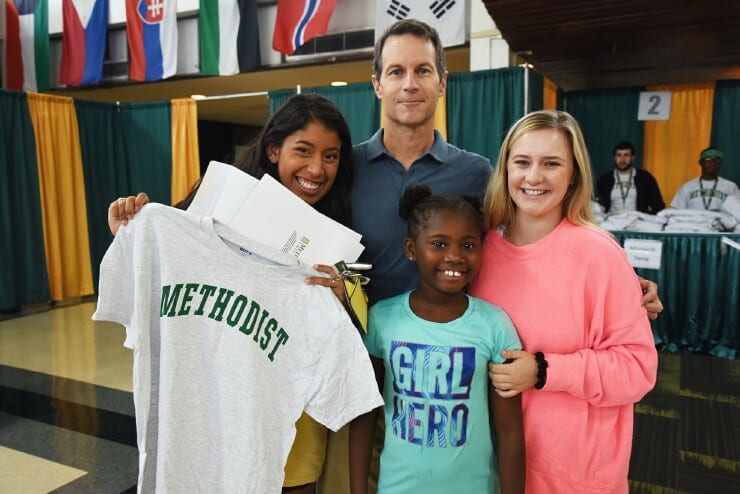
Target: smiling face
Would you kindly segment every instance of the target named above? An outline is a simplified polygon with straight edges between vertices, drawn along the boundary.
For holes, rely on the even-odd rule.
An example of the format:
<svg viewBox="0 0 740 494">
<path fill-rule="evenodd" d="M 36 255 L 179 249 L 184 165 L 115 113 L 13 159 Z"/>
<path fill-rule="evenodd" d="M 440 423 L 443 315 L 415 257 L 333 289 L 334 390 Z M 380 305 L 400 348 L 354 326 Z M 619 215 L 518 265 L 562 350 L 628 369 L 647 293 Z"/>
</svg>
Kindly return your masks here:
<svg viewBox="0 0 740 494">
<path fill-rule="evenodd" d="M 512 145 L 507 162 L 508 190 L 516 207 L 515 216 L 517 224 L 532 222 L 554 229 L 563 218 L 563 205 L 568 188 L 574 178 L 574 160 L 572 148 L 564 132 L 556 129 L 543 129 L 528 132 L 522 135 Z"/>
<path fill-rule="evenodd" d="M 409 34 L 388 37 L 382 49 L 382 66 L 379 79 L 374 73 L 372 80 L 377 97 L 382 99 L 386 127 L 393 124 L 416 127 L 426 124 L 432 125 L 438 99 L 443 95 L 446 83 L 447 73 L 444 72 L 441 79 L 437 69 L 435 48 L 431 41 Z"/>
<path fill-rule="evenodd" d="M 267 154 L 270 161 L 277 166 L 279 178 L 281 183 L 308 204 L 314 205 L 328 193 L 335 181 L 340 163 L 341 142 L 338 135 L 335 131 L 327 129 L 323 124 L 311 120 L 305 127 L 288 136 L 280 147 L 270 144 L 267 149 Z"/>
<path fill-rule="evenodd" d="M 480 251 L 482 240 L 480 220 L 475 218 L 470 212 L 449 208 L 432 210 L 426 220 L 420 227 L 414 238 L 405 238 L 405 248 L 407 256 L 416 260 L 420 281 L 417 290 L 420 296 L 431 299 L 441 294 L 459 294 L 470 281 L 480 265 Z"/>
</svg>

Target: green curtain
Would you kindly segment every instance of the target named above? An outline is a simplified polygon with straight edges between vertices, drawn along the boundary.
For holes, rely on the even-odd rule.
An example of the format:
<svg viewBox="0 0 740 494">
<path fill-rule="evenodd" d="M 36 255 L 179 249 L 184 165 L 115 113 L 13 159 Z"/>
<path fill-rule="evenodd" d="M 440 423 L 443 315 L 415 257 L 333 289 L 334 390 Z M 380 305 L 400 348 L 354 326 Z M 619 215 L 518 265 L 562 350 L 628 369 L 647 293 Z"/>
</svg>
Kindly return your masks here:
<svg viewBox="0 0 740 494">
<path fill-rule="evenodd" d="M 528 79 L 527 85 L 528 89 L 528 102 L 526 110 L 527 113 L 535 111 L 542 110 L 544 106 L 544 77 L 536 71 L 529 69 L 526 72 Z"/>
<path fill-rule="evenodd" d="M 723 244 L 721 240 L 723 236 L 740 243 L 740 234 L 689 234 L 613 232 L 622 244 L 626 238 L 658 240 L 663 243 L 661 270 L 636 269 L 638 274 L 656 282 L 659 287 L 659 294 L 666 310 L 652 324 L 657 345 L 673 352 L 681 350 L 708 353 L 718 356 L 734 358 L 737 350 L 740 321 L 740 250 Z"/>
<path fill-rule="evenodd" d="M 25 93 L 0 90 L 0 310 L 14 309 L 23 305 L 48 301 L 50 296 L 42 227 L 42 218 L 34 133 L 30 117 Z"/>
<path fill-rule="evenodd" d="M 171 204 L 172 150 L 171 127 L 171 103 L 167 101 L 149 103 L 125 104 L 120 104 L 121 122 L 121 129 L 127 149 L 127 163 L 132 188 L 131 193 L 146 191 L 152 201 L 168 205 Z"/>
<path fill-rule="evenodd" d="M 329 86 L 305 88 L 301 91 L 321 94 L 338 106 L 347 121 L 351 133 L 353 144 L 357 144 L 366 140 L 374 134 L 379 127 L 380 117 L 380 101 L 376 98 L 371 82 L 350 84 L 346 86 L 335 87 Z M 269 92 L 270 108 L 270 114 L 274 113 L 291 95 L 295 94 L 294 88 Z"/>
<path fill-rule="evenodd" d="M 286 101 L 288 97 L 296 93 L 295 89 L 284 89 L 280 90 L 274 91 L 269 91 L 269 104 L 270 116 Z"/>
<path fill-rule="evenodd" d="M 78 122 L 85 182 L 91 257 L 94 285 L 98 286 L 99 264 L 112 239 L 107 222 L 107 207 L 113 199 L 145 191 L 153 202 L 170 204 L 170 190 L 172 167 L 171 145 L 170 102 L 161 102 L 138 104 L 111 104 L 75 100 Z"/>
<path fill-rule="evenodd" d="M 624 140 L 629 141 L 635 146 L 637 154 L 635 164 L 640 168 L 642 160 L 644 124 L 637 119 L 640 88 L 621 88 L 617 89 L 567 92 L 564 99 L 564 109 L 577 119 L 582 129 L 591 160 L 594 179 L 614 168 L 613 149 L 617 143 Z"/>
<path fill-rule="evenodd" d="M 720 171 L 720 175 L 740 185 L 740 80 L 725 80 L 716 82 L 714 97 L 711 141 L 712 145 L 722 150 L 726 156 Z"/>
<path fill-rule="evenodd" d="M 557 98 L 556 109 L 561 110 L 565 111 L 565 106 L 566 106 L 565 102 L 566 98 L 566 92 L 559 88 L 557 89 L 557 93 L 556 100 Z"/>
<path fill-rule="evenodd" d="M 346 86 L 334 87 L 330 86 L 310 88 L 309 91 L 320 93 L 333 102 L 340 108 L 348 123 L 352 138 L 353 144 L 358 144 L 370 138 L 379 128 L 380 116 L 380 103 L 375 94 L 371 82 L 350 84 Z"/>
<path fill-rule="evenodd" d="M 502 142 L 510 126 L 524 114 L 524 68 L 509 68 L 462 73 L 453 73 L 448 75 L 447 95 L 448 141 L 461 148 L 483 155 L 495 163 Z M 540 109 L 542 104 L 542 88 L 540 84 Z"/>
</svg>

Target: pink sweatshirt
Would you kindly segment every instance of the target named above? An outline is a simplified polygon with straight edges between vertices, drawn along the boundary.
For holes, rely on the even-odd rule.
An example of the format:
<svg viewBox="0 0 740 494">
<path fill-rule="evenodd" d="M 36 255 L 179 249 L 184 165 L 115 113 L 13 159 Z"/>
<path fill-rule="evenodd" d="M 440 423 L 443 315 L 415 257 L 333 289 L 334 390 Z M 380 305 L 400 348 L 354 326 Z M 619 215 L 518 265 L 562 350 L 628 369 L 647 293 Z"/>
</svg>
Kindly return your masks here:
<svg viewBox="0 0 740 494">
<path fill-rule="evenodd" d="M 587 227 L 576 227 L 565 218 L 553 232 L 535 243 L 520 247 L 511 246 L 497 231 L 491 231 L 485 239 L 481 269 L 471 285 L 471 294 L 503 308 L 514 322 L 525 350 L 532 353 L 542 351 L 549 364 L 546 385 L 542 390 L 529 389 L 522 394 L 527 463 L 527 492 L 540 494 L 561 493 L 628 493 L 627 477 L 633 432 L 633 406 L 656 384 L 657 354 L 646 310 L 640 306 L 641 292 L 637 278 L 622 248 L 606 234 Z"/>
</svg>

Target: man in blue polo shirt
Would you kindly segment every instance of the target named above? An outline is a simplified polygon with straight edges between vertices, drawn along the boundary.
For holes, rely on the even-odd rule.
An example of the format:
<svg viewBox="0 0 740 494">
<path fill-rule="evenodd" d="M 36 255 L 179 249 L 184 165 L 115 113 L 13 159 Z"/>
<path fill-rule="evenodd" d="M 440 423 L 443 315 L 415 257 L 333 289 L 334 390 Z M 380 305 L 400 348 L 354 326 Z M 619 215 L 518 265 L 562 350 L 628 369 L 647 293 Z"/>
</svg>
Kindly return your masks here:
<svg viewBox="0 0 740 494">
<path fill-rule="evenodd" d="M 438 100 L 444 94 L 448 74 L 442 44 L 436 30 L 424 23 L 411 19 L 397 22 L 387 30 L 375 44 L 373 84 L 376 95 L 383 103 L 384 126 L 372 138 L 354 147 L 356 175 L 351 195 L 353 226 L 363 237 L 364 252 L 361 260 L 373 264 L 370 283 L 366 288 L 371 302 L 390 297 L 411 289 L 417 285 L 417 271 L 404 255 L 403 240 L 407 233 L 406 224 L 398 215 L 398 202 L 408 185 L 427 184 L 434 194 L 470 195 L 482 198 L 492 167 L 487 158 L 460 149 L 446 142 L 439 132 L 434 129 L 434 116 Z"/>
<path fill-rule="evenodd" d="M 370 275 L 371 281 L 366 288 L 370 303 L 400 294 L 417 286 L 417 270 L 404 254 L 403 241 L 407 233 L 405 224 L 398 214 L 398 202 L 408 185 L 427 184 L 434 194 L 447 194 L 483 197 L 492 166 L 487 158 L 460 149 L 446 141 L 434 127 L 434 116 L 438 100 L 446 91 L 447 73 L 443 46 L 436 30 L 421 21 L 408 19 L 399 21 L 389 27 L 375 44 L 372 81 L 376 95 L 383 103 L 384 127 L 368 140 L 354 147 L 355 180 L 351 194 L 353 229 L 362 235 L 362 242 L 365 247 L 361 260 L 374 265 Z M 664 309 L 657 295 L 657 285 L 647 280 L 640 280 L 646 295 L 643 300 L 652 320 Z"/>
</svg>

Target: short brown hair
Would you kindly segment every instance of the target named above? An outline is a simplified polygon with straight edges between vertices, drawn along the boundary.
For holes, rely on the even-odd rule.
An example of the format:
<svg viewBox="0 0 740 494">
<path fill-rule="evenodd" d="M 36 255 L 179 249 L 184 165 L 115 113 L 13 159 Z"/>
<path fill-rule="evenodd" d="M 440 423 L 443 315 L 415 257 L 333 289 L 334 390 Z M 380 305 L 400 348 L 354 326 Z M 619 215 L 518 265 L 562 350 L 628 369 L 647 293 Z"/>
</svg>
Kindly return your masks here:
<svg viewBox="0 0 740 494">
<path fill-rule="evenodd" d="M 401 36 L 407 34 L 430 41 L 435 48 L 437 72 L 441 81 L 446 70 L 446 63 L 444 49 L 437 30 L 431 26 L 423 22 L 416 19 L 405 19 L 396 22 L 388 27 L 383 34 L 377 41 L 374 48 L 373 69 L 377 80 L 379 81 L 381 77 L 382 67 L 382 53 L 386 40 L 392 36 Z"/>
</svg>

